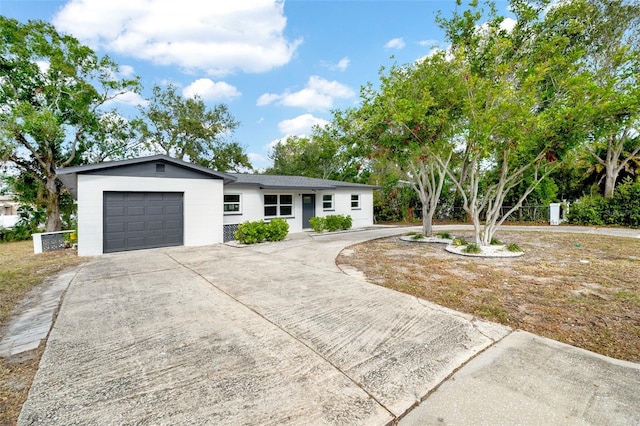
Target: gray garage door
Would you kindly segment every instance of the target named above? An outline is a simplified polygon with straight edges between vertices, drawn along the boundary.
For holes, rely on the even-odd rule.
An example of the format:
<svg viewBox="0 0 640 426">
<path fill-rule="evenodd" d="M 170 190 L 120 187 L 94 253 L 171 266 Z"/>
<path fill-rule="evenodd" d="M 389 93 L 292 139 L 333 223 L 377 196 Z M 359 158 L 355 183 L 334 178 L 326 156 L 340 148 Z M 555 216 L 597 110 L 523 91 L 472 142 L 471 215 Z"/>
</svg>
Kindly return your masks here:
<svg viewBox="0 0 640 426">
<path fill-rule="evenodd" d="M 183 193 L 151 192 L 104 192 L 104 206 L 103 249 L 104 253 L 183 245 Z"/>
</svg>

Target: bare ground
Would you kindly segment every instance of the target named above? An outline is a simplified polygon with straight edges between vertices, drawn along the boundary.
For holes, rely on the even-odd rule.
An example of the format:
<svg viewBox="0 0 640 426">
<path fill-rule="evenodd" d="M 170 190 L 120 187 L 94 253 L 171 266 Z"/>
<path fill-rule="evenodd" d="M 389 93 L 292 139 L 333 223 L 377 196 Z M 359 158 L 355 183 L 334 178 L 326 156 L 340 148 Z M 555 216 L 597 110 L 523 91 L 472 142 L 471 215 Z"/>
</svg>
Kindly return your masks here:
<svg viewBox="0 0 640 426">
<path fill-rule="evenodd" d="M 504 243 L 516 243 L 525 250 L 525 256 L 518 258 L 469 258 L 445 252 L 443 244 L 430 244 L 401 241 L 398 237 L 375 240 L 350 247 L 339 256 L 337 263 L 352 266 L 363 272 L 371 282 L 429 300 L 441 305 L 619 359 L 640 362 L 640 239 L 594 235 L 525 231 L 520 232 L 506 231 L 496 236 Z M 472 242 L 471 232 L 457 232 L 454 236 L 461 236 Z"/>
</svg>

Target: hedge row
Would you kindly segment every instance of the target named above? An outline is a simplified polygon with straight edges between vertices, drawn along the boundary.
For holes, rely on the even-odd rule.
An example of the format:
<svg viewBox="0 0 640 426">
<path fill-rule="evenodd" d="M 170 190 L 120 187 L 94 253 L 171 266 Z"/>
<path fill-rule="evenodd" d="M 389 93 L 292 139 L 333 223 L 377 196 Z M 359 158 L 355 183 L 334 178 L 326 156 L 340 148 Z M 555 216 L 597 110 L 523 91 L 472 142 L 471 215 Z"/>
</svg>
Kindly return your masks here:
<svg viewBox="0 0 640 426">
<path fill-rule="evenodd" d="M 310 225 L 312 230 L 316 232 L 324 232 L 325 230 L 331 232 L 341 230 L 346 230 L 352 228 L 352 220 L 351 216 L 337 215 L 329 215 L 324 217 L 314 217 L 310 219 Z"/>
<path fill-rule="evenodd" d="M 601 196 L 584 196 L 570 206 L 569 212 L 567 218 L 570 223 L 578 225 L 614 225 L 630 227 L 640 227 L 640 182 L 634 183 L 626 181 L 616 187 L 616 191 L 613 198 L 605 198 Z"/>
<path fill-rule="evenodd" d="M 265 241 L 269 241 L 271 242 L 284 240 L 288 233 L 289 229 L 289 225 L 286 220 L 280 218 L 276 218 L 267 223 L 261 220 L 252 222 L 247 221 L 239 225 L 237 230 L 234 234 L 236 240 L 241 243 L 248 244 L 253 244 Z"/>
</svg>

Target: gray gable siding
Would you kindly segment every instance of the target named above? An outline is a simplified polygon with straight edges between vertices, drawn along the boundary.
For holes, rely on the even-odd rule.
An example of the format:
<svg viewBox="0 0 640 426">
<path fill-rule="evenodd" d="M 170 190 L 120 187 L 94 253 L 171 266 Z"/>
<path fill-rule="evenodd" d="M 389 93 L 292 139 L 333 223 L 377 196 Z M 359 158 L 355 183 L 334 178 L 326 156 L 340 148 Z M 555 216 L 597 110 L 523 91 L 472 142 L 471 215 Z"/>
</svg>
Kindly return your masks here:
<svg viewBox="0 0 640 426">
<path fill-rule="evenodd" d="M 179 166 L 160 160 L 158 161 L 126 165 L 116 167 L 86 171 L 85 174 L 108 176 L 143 177 L 166 178 L 203 179 L 221 179 L 221 178 L 192 169 Z M 160 172 L 158 169 L 162 169 Z"/>
</svg>

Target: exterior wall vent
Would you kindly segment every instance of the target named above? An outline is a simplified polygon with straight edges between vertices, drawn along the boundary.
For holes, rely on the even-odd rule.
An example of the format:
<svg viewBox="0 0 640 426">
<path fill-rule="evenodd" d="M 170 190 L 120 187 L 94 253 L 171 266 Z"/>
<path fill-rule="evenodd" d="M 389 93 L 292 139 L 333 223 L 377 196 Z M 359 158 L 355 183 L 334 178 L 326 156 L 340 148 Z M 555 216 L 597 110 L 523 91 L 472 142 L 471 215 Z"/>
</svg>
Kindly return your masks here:
<svg viewBox="0 0 640 426">
<path fill-rule="evenodd" d="M 157 165 L 156 163 L 156 172 L 159 173 L 164 173 L 165 171 L 165 164 L 158 163 Z"/>
</svg>

